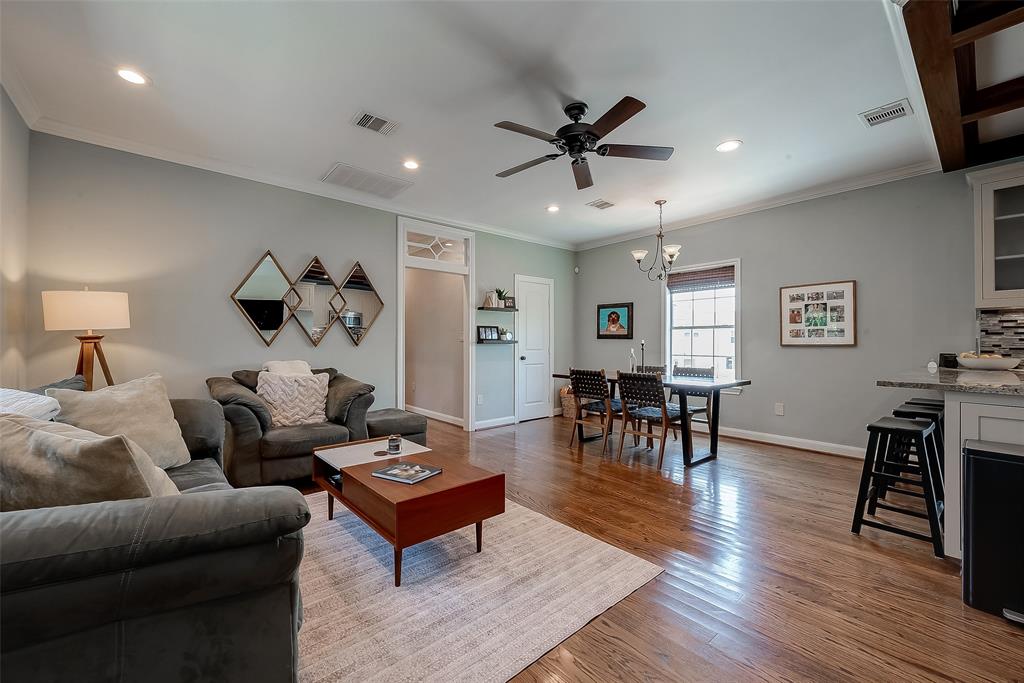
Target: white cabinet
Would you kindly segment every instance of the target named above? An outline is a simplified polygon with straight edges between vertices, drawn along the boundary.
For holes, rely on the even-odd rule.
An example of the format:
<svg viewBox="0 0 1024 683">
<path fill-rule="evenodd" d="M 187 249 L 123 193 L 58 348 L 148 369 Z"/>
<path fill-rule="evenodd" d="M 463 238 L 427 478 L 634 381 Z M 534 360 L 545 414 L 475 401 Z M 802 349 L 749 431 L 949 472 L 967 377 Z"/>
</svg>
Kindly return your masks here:
<svg viewBox="0 0 1024 683">
<path fill-rule="evenodd" d="M 962 536 L 962 491 L 963 469 L 962 447 L 965 440 L 974 439 L 1024 445 L 1024 396 L 994 395 L 971 393 L 947 392 L 945 396 L 945 457 L 944 478 L 945 490 L 944 543 L 946 556 L 961 558 Z"/>
<path fill-rule="evenodd" d="M 974 191 L 975 227 L 975 268 L 976 304 L 978 308 L 1009 308 L 1024 307 L 1024 162 L 968 174 L 967 178 Z"/>
</svg>

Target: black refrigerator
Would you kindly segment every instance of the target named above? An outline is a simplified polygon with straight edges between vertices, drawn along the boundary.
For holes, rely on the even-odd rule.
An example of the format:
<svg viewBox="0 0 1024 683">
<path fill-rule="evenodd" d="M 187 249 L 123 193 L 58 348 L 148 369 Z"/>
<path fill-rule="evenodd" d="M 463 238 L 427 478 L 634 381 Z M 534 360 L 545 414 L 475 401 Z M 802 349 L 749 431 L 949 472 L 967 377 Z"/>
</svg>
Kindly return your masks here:
<svg viewBox="0 0 1024 683">
<path fill-rule="evenodd" d="M 1024 626 L 1024 446 L 982 441 L 967 440 L 964 447 L 964 502 L 963 598 L 968 605 L 984 611 L 1003 616 Z"/>
</svg>

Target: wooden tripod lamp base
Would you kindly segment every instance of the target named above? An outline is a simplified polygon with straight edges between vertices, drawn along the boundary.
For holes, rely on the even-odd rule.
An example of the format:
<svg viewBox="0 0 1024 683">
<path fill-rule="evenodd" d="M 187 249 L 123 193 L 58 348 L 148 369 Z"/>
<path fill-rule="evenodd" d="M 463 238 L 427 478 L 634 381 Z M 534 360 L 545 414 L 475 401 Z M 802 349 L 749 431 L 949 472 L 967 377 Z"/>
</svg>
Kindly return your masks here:
<svg viewBox="0 0 1024 683">
<path fill-rule="evenodd" d="M 94 358 L 98 358 L 107 385 L 112 386 L 114 382 L 102 349 L 101 342 L 103 335 L 83 335 L 74 337 L 80 341 L 80 350 L 77 361 L 76 374 L 84 375 L 86 391 L 91 391 L 93 387 Z"/>
</svg>

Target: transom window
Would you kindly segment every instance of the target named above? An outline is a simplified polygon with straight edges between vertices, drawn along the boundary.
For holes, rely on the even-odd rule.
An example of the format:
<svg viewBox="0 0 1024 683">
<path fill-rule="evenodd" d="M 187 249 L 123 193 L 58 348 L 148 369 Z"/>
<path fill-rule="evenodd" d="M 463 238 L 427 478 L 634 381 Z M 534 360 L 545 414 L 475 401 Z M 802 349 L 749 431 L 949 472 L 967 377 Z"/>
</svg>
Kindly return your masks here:
<svg viewBox="0 0 1024 683">
<path fill-rule="evenodd" d="M 738 369 L 737 307 L 737 262 L 728 263 L 684 268 L 670 273 L 667 280 L 667 303 L 668 328 L 667 332 L 668 362 L 673 367 L 688 368 L 714 368 L 716 377 L 734 378 Z"/>
</svg>

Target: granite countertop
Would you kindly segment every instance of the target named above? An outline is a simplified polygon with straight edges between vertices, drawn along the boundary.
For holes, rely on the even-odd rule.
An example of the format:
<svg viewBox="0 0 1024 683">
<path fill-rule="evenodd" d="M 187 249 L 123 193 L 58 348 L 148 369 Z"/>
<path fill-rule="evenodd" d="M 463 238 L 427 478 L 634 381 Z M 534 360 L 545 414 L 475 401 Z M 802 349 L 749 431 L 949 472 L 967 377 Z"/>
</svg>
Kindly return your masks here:
<svg viewBox="0 0 1024 683">
<path fill-rule="evenodd" d="M 877 380 L 876 386 L 920 389 L 927 390 L 1024 396 L 1024 371 L 1016 370 L 1005 371 L 956 369 L 939 368 L 934 374 L 924 368 L 897 374 L 884 379 Z"/>
</svg>

